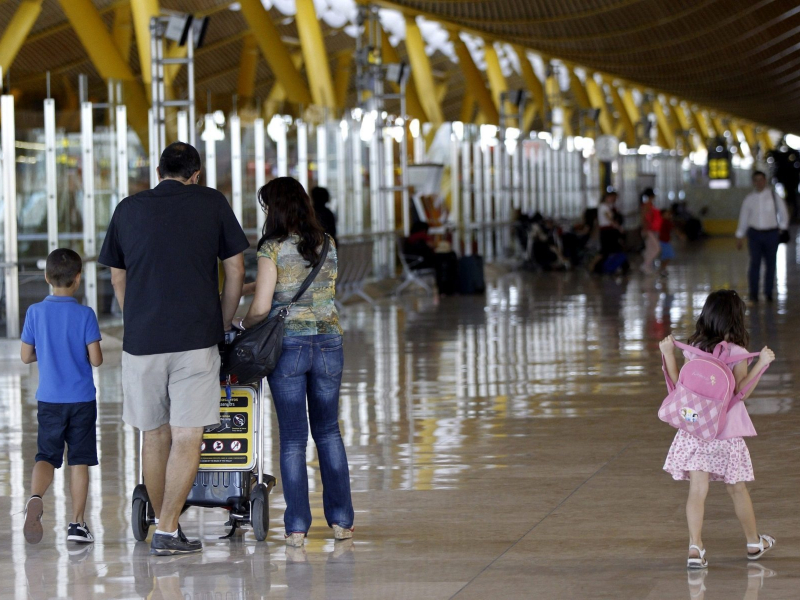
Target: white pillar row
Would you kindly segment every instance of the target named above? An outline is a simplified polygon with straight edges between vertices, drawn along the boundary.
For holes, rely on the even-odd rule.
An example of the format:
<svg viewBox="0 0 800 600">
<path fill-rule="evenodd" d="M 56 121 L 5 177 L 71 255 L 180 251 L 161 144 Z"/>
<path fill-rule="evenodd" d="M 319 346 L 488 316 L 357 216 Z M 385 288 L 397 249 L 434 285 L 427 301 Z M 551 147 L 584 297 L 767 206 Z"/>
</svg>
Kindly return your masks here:
<svg viewBox="0 0 800 600">
<path fill-rule="evenodd" d="M 48 253 L 58 248 L 58 224 L 57 201 L 57 176 L 56 153 L 56 123 L 55 100 L 47 98 L 44 102 L 45 159 L 45 178 L 46 184 L 47 218 Z"/>
<path fill-rule="evenodd" d="M 153 109 L 148 109 L 148 116 L 149 160 L 150 187 L 155 188 L 158 183 L 157 167 L 159 161 L 159 157 L 157 153 L 157 136 L 155 120 Z"/>
<path fill-rule="evenodd" d="M 83 231 L 84 289 L 86 305 L 93 309 L 97 314 L 98 306 L 97 281 L 96 270 L 96 239 L 95 200 L 95 184 L 93 110 L 92 102 L 84 102 L 81 106 L 81 160 L 83 192 L 82 214 L 83 220 Z"/>
<path fill-rule="evenodd" d="M 363 185 L 362 142 L 359 133 L 358 128 L 353 128 L 350 137 L 352 144 L 353 159 L 352 163 L 353 181 L 353 201 L 352 208 L 353 212 L 352 229 L 350 233 L 360 234 L 364 232 L 364 210 Z"/>
<path fill-rule="evenodd" d="M 382 232 L 394 232 L 396 224 L 395 203 L 395 157 L 394 138 L 387 132 L 383 139 L 384 147 L 383 151 L 384 185 L 385 190 L 381 203 L 381 210 Z M 383 238 L 382 249 L 382 270 L 386 277 L 393 273 L 394 257 L 394 237 L 388 235 Z"/>
<path fill-rule="evenodd" d="M 18 231 L 16 185 L 15 121 L 14 97 L 10 95 L 3 95 L 0 99 L 0 117 L 2 121 L 2 180 L 3 198 L 5 206 L 4 235 L 4 258 L 6 337 L 11 338 L 18 338 L 20 334 L 18 266 L 18 250 L 17 237 Z"/>
<path fill-rule="evenodd" d="M 370 215 L 370 232 L 375 234 L 381 231 L 380 213 L 383 196 L 381 190 L 383 177 L 381 159 L 381 142 L 380 137 L 381 133 L 381 129 L 376 127 L 371 136 L 368 142 L 369 164 L 369 193 Z M 373 255 L 373 266 L 376 273 L 380 271 L 382 258 L 381 245 L 380 240 L 376 240 Z"/>
<path fill-rule="evenodd" d="M 492 231 L 494 235 L 494 256 L 498 258 L 503 256 L 503 245 L 504 241 L 503 231 L 498 224 L 505 220 L 505 215 L 507 199 L 507 190 L 505 189 L 506 175 L 506 170 L 507 158 L 504 154 L 505 147 L 501 139 L 493 148 L 494 170 L 493 168 L 494 180 L 494 210 L 488 209 L 486 213 L 492 215 L 491 220 L 493 224 Z"/>
<path fill-rule="evenodd" d="M 339 225 L 343 233 L 348 234 L 350 231 L 349 225 L 350 221 L 348 212 L 345 208 L 347 195 L 346 190 L 347 181 L 346 162 L 346 148 L 345 144 L 346 140 L 345 132 L 346 122 L 343 121 L 337 124 L 335 137 L 336 143 L 335 147 L 336 157 L 336 196 L 333 201 L 334 205 L 332 209 L 337 215 Z"/>
<path fill-rule="evenodd" d="M 317 146 L 316 151 L 317 175 L 317 186 L 328 188 L 328 160 L 327 127 L 327 121 L 317 126 L 316 131 Z"/>
<path fill-rule="evenodd" d="M 465 139 L 462 143 L 461 157 L 462 157 L 462 208 L 461 212 L 464 244 L 463 254 L 469 257 L 472 253 L 473 238 L 472 225 L 473 220 L 472 201 L 471 162 L 472 153 L 471 142 Z"/>
<path fill-rule="evenodd" d="M 484 203 L 483 199 L 484 195 L 483 174 L 483 153 L 482 144 L 479 140 L 473 143 L 473 161 L 474 165 L 473 169 L 474 177 L 474 208 L 473 217 L 471 225 L 480 227 L 484 220 Z M 484 240 L 483 229 L 473 229 L 477 238 L 477 251 L 479 255 L 485 255 Z"/>
<path fill-rule="evenodd" d="M 308 126 L 305 122 L 299 121 L 296 125 L 298 160 L 298 180 L 306 191 L 310 194 L 308 172 Z"/>
<path fill-rule="evenodd" d="M 265 142 L 265 121 L 261 118 L 257 118 L 254 122 L 255 167 L 255 185 L 257 193 L 265 185 L 266 173 Z M 255 200 L 256 204 L 256 210 L 258 234 L 260 236 L 263 229 L 265 219 L 265 215 L 256 196 Z"/>
<path fill-rule="evenodd" d="M 189 120 L 187 111 L 182 110 L 177 112 L 177 131 L 178 141 L 189 143 Z"/>
<path fill-rule="evenodd" d="M 460 252 L 460 235 L 461 213 L 460 208 L 461 200 L 461 196 L 459 152 L 460 143 L 454 133 L 451 134 L 450 173 L 451 189 L 449 222 L 454 226 L 453 231 L 453 243 L 452 245 L 456 252 Z"/>
<path fill-rule="evenodd" d="M 483 166 L 484 172 L 483 176 L 484 192 L 483 198 L 484 204 L 482 216 L 479 222 L 486 225 L 483 229 L 484 245 L 485 249 L 484 256 L 489 263 L 494 259 L 494 249 L 492 240 L 493 226 L 492 228 L 493 216 L 493 203 L 494 183 L 492 175 L 492 148 L 487 142 L 483 148 Z"/>
<path fill-rule="evenodd" d="M 127 126 L 127 113 L 125 104 L 116 106 L 116 144 L 117 166 L 117 197 L 120 201 L 129 195 L 128 133 Z"/>
<path fill-rule="evenodd" d="M 205 174 L 206 186 L 210 188 L 217 188 L 216 153 L 216 126 L 212 114 L 206 114 L 204 118 L 205 156 Z"/>
<path fill-rule="evenodd" d="M 244 226 L 243 217 L 242 194 L 242 157 L 241 124 L 239 115 L 232 115 L 229 120 L 230 128 L 231 156 L 231 170 L 232 207 L 235 215 L 241 226 Z"/>
<path fill-rule="evenodd" d="M 282 118 L 278 118 L 277 125 L 275 129 L 276 139 L 275 139 L 277 155 L 277 173 L 279 177 L 284 177 L 288 176 L 288 159 L 287 136 L 287 126 L 285 120 Z"/>
</svg>

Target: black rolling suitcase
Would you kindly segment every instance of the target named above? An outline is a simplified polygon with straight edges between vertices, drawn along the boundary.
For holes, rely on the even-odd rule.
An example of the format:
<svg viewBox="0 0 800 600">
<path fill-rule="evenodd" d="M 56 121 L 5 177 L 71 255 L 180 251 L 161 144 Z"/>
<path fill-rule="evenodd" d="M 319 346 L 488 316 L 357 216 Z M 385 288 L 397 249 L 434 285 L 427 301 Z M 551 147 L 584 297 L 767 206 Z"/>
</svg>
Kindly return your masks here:
<svg viewBox="0 0 800 600">
<path fill-rule="evenodd" d="M 459 293 L 463 295 L 481 294 L 485 292 L 484 267 L 483 257 L 479 255 L 473 255 L 460 258 L 458 262 L 458 275 Z"/>
</svg>

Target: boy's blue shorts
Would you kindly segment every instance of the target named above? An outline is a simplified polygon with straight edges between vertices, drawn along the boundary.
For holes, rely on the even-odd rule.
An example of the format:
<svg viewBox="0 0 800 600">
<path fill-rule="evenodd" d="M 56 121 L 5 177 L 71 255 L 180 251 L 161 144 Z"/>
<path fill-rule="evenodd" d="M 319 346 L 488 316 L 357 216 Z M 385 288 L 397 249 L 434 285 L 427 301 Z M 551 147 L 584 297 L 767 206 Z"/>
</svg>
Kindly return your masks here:
<svg viewBox="0 0 800 600">
<path fill-rule="evenodd" d="M 69 403 L 58 403 L 38 402 L 38 450 L 35 460 L 48 462 L 56 468 L 60 468 L 63 462 L 64 448 L 66 442 L 69 466 L 82 465 L 94 466 L 98 464 L 96 433 L 97 409 L 96 401 L 89 402 Z"/>
<path fill-rule="evenodd" d="M 671 243 L 662 241 L 660 244 L 661 248 L 661 252 L 660 256 L 661 260 L 670 260 L 674 259 L 676 255 L 673 247 Z"/>
</svg>

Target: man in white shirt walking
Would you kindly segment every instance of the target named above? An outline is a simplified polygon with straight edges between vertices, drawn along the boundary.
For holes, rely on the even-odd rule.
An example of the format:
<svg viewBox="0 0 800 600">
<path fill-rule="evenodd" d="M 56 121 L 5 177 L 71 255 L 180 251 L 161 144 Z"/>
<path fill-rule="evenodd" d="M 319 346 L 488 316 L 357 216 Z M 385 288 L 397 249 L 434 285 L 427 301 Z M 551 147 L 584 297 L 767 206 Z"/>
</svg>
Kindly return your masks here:
<svg viewBox="0 0 800 600">
<path fill-rule="evenodd" d="M 752 176 L 754 189 L 745 199 L 742 206 L 736 235 L 738 249 L 742 250 L 744 237 L 747 236 L 750 259 L 748 276 L 750 300 L 754 302 L 758 301 L 761 266 L 763 260 L 766 264 L 764 294 L 767 301 L 772 302 L 776 267 L 776 256 L 780 241 L 780 229 L 788 229 L 789 218 L 787 209 L 782 199 L 777 196 L 767 181 L 766 175 L 760 171 L 755 171 Z"/>
</svg>

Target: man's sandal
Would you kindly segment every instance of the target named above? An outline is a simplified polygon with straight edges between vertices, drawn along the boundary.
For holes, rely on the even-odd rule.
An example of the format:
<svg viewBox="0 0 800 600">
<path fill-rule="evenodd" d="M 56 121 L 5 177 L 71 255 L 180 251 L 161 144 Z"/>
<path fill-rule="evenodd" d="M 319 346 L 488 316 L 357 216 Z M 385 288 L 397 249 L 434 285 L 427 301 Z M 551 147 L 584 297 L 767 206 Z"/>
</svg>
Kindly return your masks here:
<svg viewBox="0 0 800 600">
<path fill-rule="evenodd" d="M 759 534 L 759 542 L 754 544 L 747 544 L 748 552 L 748 560 L 759 560 L 763 555 L 774 547 L 777 541 L 772 537 L 768 535 Z M 758 552 L 751 553 L 749 549 L 757 549 Z"/>
<path fill-rule="evenodd" d="M 708 567 L 708 563 L 705 557 L 706 553 L 706 550 L 701 548 L 696 545 L 690 545 L 689 549 L 690 553 L 693 550 L 697 550 L 699 557 L 689 557 L 687 561 L 687 569 L 705 569 Z"/>
</svg>

